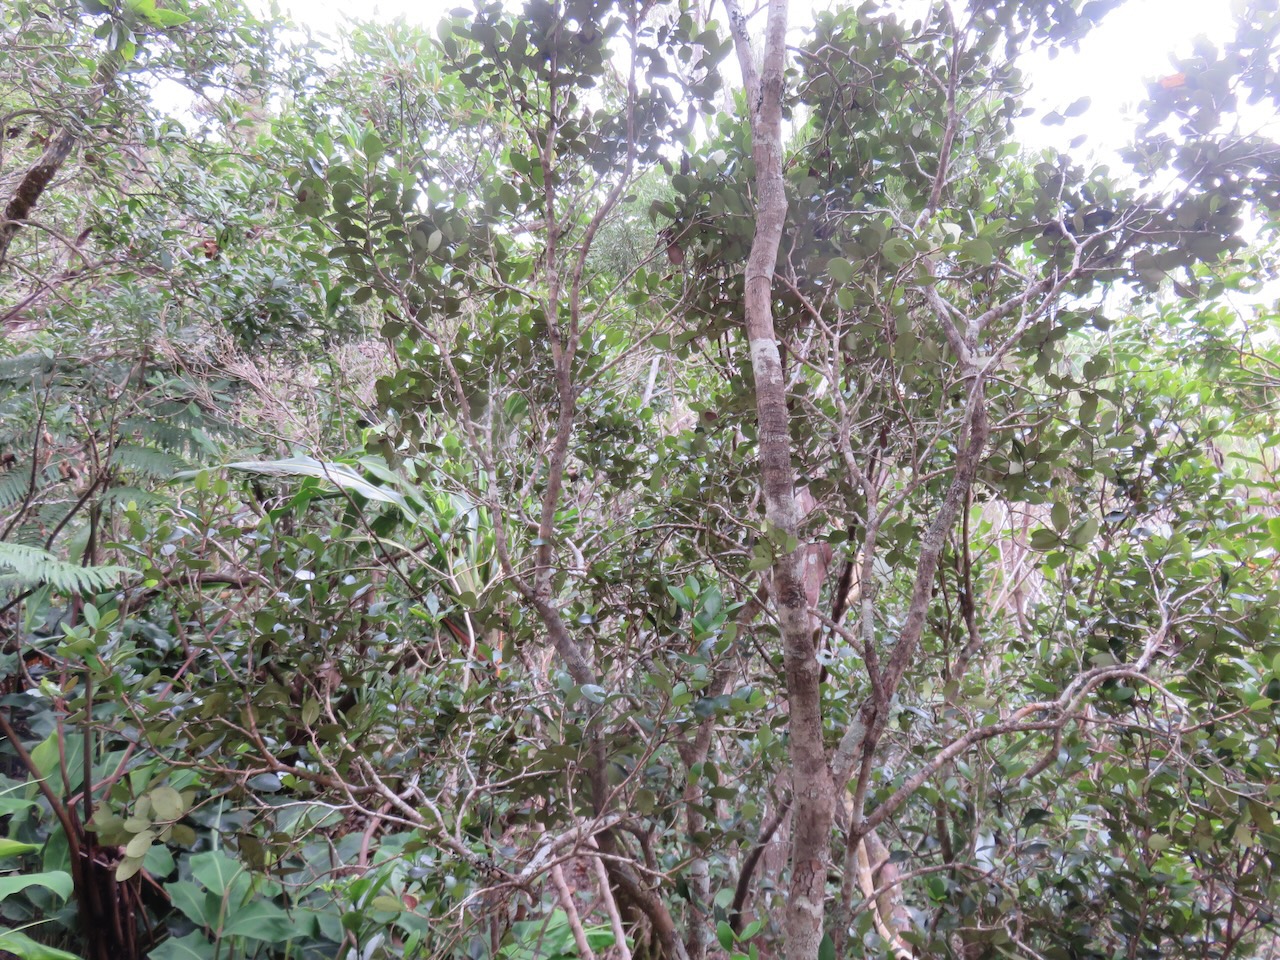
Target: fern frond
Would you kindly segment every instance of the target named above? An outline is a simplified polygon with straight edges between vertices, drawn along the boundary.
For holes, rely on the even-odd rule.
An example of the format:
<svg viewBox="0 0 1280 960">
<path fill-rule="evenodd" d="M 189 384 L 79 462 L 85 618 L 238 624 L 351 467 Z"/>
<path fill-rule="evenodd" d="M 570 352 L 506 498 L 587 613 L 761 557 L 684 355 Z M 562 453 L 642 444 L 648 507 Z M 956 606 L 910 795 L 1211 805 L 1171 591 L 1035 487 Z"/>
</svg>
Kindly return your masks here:
<svg viewBox="0 0 1280 960">
<path fill-rule="evenodd" d="M 234 430 L 229 424 L 210 418 L 199 418 L 191 415 L 185 406 L 169 408 L 173 405 L 165 404 L 157 408 L 152 415 L 127 418 L 120 423 L 120 433 L 157 448 L 174 452 L 190 454 L 207 447 L 209 435 L 215 437 L 233 434 Z"/>
<path fill-rule="evenodd" d="M 174 451 L 186 451 L 192 447 L 192 432 L 188 427 L 152 417 L 139 417 L 127 418 L 120 423 L 121 434 L 130 435 L 162 449 Z"/>
<path fill-rule="evenodd" d="M 15 544 L 39 546 L 47 540 L 48 532 L 46 528 L 37 522 L 26 521 L 18 524 L 8 535 L 5 542 Z"/>
<path fill-rule="evenodd" d="M 46 376 L 54 370 L 56 365 L 54 359 L 37 350 L 13 356 L 0 358 L 0 381 L 13 383 L 30 380 L 34 376 Z"/>
<path fill-rule="evenodd" d="M 36 471 L 35 476 L 34 491 L 31 491 L 32 472 L 30 463 L 19 461 L 10 470 L 0 474 L 0 511 L 20 503 L 31 492 L 37 492 L 63 479 L 57 464 L 50 464 Z"/>
<path fill-rule="evenodd" d="M 24 465 L 18 464 L 12 469 L 0 475 L 0 510 L 4 510 L 21 502 L 27 496 L 31 486 L 31 473 L 29 468 L 24 469 Z"/>
<path fill-rule="evenodd" d="M 157 449 L 126 444 L 122 444 L 115 449 L 111 462 L 117 469 L 129 471 L 151 479 L 168 479 L 180 470 L 187 469 L 189 465 L 181 458 L 172 453 Z"/>
<path fill-rule="evenodd" d="M 62 593 L 79 594 L 103 591 L 115 585 L 124 577 L 137 574 L 132 569 L 116 565 L 82 566 L 62 560 L 42 548 L 7 542 L 0 542 L 0 585 L 27 587 L 47 584 Z"/>
<path fill-rule="evenodd" d="M 102 502 L 110 507 L 123 509 L 131 502 L 140 507 L 173 506 L 173 498 L 134 486 L 123 485 L 110 488 L 102 493 Z"/>
</svg>

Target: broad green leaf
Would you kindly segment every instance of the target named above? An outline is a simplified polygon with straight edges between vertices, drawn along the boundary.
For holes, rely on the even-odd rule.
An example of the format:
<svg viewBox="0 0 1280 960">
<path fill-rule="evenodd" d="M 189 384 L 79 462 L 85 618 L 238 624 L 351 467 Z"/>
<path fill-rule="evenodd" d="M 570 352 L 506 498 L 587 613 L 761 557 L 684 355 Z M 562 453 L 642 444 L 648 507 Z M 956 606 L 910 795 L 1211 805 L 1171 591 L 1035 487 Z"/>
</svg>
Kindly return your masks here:
<svg viewBox="0 0 1280 960">
<path fill-rule="evenodd" d="M 12 857 L 39 851 L 41 849 L 40 845 L 22 842 L 6 838 L 0 838 L 0 857 Z"/>
<path fill-rule="evenodd" d="M 145 18 L 153 25 L 162 28 L 167 28 L 180 25 L 190 21 L 189 17 L 173 10 L 158 8 Z"/>
<path fill-rule="evenodd" d="M 891 239 L 881 247 L 881 254 L 887 261 L 896 266 L 900 265 L 913 257 L 915 253 L 914 248 L 910 242 L 900 237 Z"/>
<path fill-rule="evenodd" d="M 348 465 L 343 463 L 317 461 L 307 455 L 274 461 L 244 461 L 228 463 L 226 467 L 230 469 L 273 476 L 304 476 L 324 480 L 371 500 L 406 506 L 404 498 L 401 494 L 372 484 Z"/>
<path fill-rule="evenodd" d="M 175 907 L 194 923 L 203 927 L 216 927 L 221 907 L 221 898 L 205 890 L 197 884 L 190 881 L 176 881 L 165 884 L 165 889 Z"/>
<path fill-rule="evenodd" d="M 984 265 L 992 263 L 994 259 L 994 253 L 991 245 L 986 239 L 975 238 L 964 243 L 962 249 L 963 256 L 968 260 Z"/>
<path fill-rule="evenodd" d="M 229 905 L 223 921 L 222 936 L 243 936 L 248 938 L 282 944 L 302 934 L 290 914 L 271 903 L 259 899 L 240 905 Z"/>
<path fill-rule="evenodd" d="M 134 876 L 141 870 L 145 856 L 125 856 L 117 865 L 114 876 L 118 883 L 123 882 Z"/>
<path fill-rule="evenodd" d="M 373 898 L 369 905 L 375 910 L 386 912 L 402 912 L 404 908 L 403 904 L 397 897 L 387 894 L 383 894 Z"/>
<path fill-rule="evenodd" d="M 156 832 L 149 830 L 144 830 L 132 838 L 126 846 L 124 854 L 128 857 L 143 858 L 156 838 Z"/>
<path fill-rule="evenodd" d="M 39 886 L 50 890 L 66 901 L 73 892 L 72 878 L 69 873 L 61 871 L 53 871 L 23 875 L 10 875 L 0 876 L 0 901 L 31 886 Z"/>
<path fill-rule="evenodd" d="M 1081 524 L 1071 533 L 1070 540 L 1073 547 L 1082 548 L 1091 543 L 1098 533 L 1099 523 L 1098 518 L 1090 518 Z"/>
<path fill-rule="evenodd" d="M 157 787 L 150 791 L 152 808 L 160 820 L 176 820 L 184 815 L 186 807 L 181 795 L 178 791 L 167 785 Z"/>
<path fill-rule="evenodd" d="M 243 872 L 241 865 L 220 851 L 209 851 L 191 857 L 189 862 L 192 874 L 208 891 L 221 897 L 231 890 L 233 885 Z"/>
<path fill-rule="evenodd" d="M 179 938 L 170 938 L 148 952 L 148 960 L 213 960 L 219 953 L 217 946 L 209 942 L 200 932 L 196 931 Z"/>
<path fill-rule="evenodd" d="M 0 952 L 11 954 L 21 960 L 83 960 L 79 955 L 40 943 L 18 930 L 0 930 Z"/>
<path fill-rule="evenodd" d="M 717 940 L 724 951 L 732 951 L 736 939 L 733 931 L 731 927 L 727 922 L 722 920 L 717 924 L 716 933 Z"/>
<path fill-rule="evenodd" d="M 0 816 L 8 816 L 19 812 L 34 806 L 40 806 L 39 801 L 33 798 L 23 798 L 11 796 L 0 796 Z"/>
<path fill-rule="evenodd" d="M 1056 501 L 1051 510 L 1051 519 L 1054 529 L 1060 534 L 1065 531 L 1069 524 L 1070 520 L 1070 513 L 1068 505 L 1064 502 Z"/>
</svg>

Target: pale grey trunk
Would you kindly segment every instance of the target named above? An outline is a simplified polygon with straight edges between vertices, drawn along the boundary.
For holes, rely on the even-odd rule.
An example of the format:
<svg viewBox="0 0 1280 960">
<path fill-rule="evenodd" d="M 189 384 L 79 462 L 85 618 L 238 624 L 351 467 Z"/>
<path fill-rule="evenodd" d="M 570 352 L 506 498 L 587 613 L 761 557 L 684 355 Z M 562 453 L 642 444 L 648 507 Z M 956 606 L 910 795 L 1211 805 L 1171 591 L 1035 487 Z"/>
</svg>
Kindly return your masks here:
<svg viewBox="0 0 1280 960">
<path fill-rule="evenodd" d="M 769 0 L 762 67 L 757 73 L 748 37 L 746 18 L 734 0 L 725 0 L 747 92 L 755 163 L 755 235 L 745 274 L 746 328 L 755 382 L 761 482 L 768 526 L 788 539 L 797 537 L 800 516 L 792 467 L 786 391 L 771 309 L 773 277 L 787 209 L 782 169 L 782 113 L 787 15 L 787 0 Z M 772 567 L 773 600 L 782 637 L 789 716 L 789 738 L 793 795 L 791 873 L 784 923 L 786 960 L 815 960 L 823 937 L 827 873 L 835 792 L 824 749 L 820 697 L 820 673 L 805 593 L 804 548 L 777 556 Z"/>
</svg>

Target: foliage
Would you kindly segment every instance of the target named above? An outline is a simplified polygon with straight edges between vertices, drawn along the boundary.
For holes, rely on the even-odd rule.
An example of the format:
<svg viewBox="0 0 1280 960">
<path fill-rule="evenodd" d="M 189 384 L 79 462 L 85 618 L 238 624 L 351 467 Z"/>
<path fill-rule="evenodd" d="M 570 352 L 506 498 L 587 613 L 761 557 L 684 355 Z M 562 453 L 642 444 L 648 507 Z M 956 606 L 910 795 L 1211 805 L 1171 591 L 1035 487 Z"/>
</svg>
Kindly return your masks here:
<svg viewBox="0 0 1280 960">
<path fill-rule="evenodd" d="M 332 51 L 226 1 L 65 5 L 33 0 L 0 12 L 0 28 L 24 43 L 0 72 L 0 186 L 10 204 L 27 194 L 52 142 L 71 145 L 19 218 L 6 213 L 0 357 L 0 796 L 2 949 L 23 957 L 509 957 L 619 956 L 650 960 L 791 956 L 1248 957 L 1273 949 L 1280 885 L 1280 683 L 1275 310 L 1255 278 L 1275 268 L 1276 145 L 1236 130 L 1239 100 L 1275 103 L 1277 17 L 1262 5 L 1241 9 L 1234 42 L 1197 51 L 1153 87 L 1123 171 L 1016 144 L 1025 51 L 1074 43 L 1115 3 L 939 2 L 916 24 L 866 4 L 823 12 L 779 68 L 726 93 L 727 55 L 752 64 L 747 16 L 709 22 L 690 4 L 480 4 L 433 29 L 360 24 Z M 767 98 L 787 117 L 774 206 L 767 208 Z M 796 889 L 820 894 L 800 945 Z M 770 210 L 779 212 L 777 254 L 759 245 Z M 165 80 L 196 98 L 165 112 Z"/>
</svg>

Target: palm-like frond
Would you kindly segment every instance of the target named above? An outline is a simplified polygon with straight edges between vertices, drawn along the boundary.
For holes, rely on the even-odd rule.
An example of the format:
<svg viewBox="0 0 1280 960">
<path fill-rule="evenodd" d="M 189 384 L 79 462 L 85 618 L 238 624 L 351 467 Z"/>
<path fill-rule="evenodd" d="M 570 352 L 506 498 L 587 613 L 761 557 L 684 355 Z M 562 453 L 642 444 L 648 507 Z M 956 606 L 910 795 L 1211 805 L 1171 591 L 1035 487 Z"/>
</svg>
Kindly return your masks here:
<svg viewBox="0 0 1280 960">
<path fill-rule="evenodd" d="M 0 588 L 41 586 L 46 584 L 63 593 L 72 594 L 92 593 L 108 589 L 127 576 L 136 575 L 136 571 L 117 565 L 83 566 L 62 560 L 40 547 L 0 541 Z"/>
</svg>

